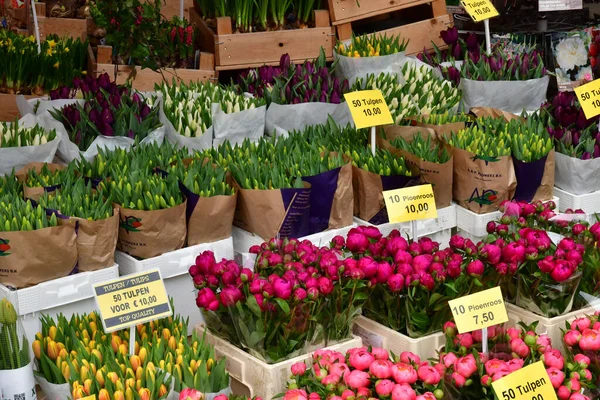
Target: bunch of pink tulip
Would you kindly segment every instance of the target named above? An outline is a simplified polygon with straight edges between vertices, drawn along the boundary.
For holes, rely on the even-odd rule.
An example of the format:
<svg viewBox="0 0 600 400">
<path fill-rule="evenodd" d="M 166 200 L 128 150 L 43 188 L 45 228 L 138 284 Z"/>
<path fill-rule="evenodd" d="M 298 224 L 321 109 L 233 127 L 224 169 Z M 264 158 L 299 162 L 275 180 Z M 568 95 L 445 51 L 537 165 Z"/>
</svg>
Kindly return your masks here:
<svg viewBox="0 0 600 400">
<path fill-rule="evenodd" d="M 441 330 L 443 324 L 451 314 L 446 301 L 471 293 L 481 286 L 480 280 L 484 272 L 482 263 L 467 265 L 462 254 L 451 249 L 439 250 L 439 244 L 424 236 L 415 242 L 410 242 L 403 238 L 396 229 L 385 238 L 376 227 L 364 226 L 351 229 L 346 240 L 338 236 L 332 241 L 332 246 L 352 255 L 352 259 L 343 261 L 347 265 L 354 266 L 363 271 L 371 289 L 365 311 L 365 315 L 386 326 L 415 338 Z"/>
<path fill-rule="evenodd" d="M 536 335 L 535 324 L 518 328 L 509 328 L 505 331 L 499 327 L 488 328 L 488 333 L 493 334 L 489 356 L 478 351 L 474 337 L 475 333 L 458 335 L 454 323 L 450 322 L 445 325 L 446 336 L 454 346 L 450 348 L 446 347 L 440 354 L 440 361 L 436 366 L 445 376 L 445 388 L 451 399 L 495 399 L 491 383 L 538 361 L 543 362 L 551 382 L 560 400 L 584 400 L 589 398 L 581 394 L 581 390 L 592 386 L 592 373 L 588 370 L 589 360 L 577 355 L 573 360 L 566 360 L 559 350 L 553 348 L 550 338 L 546 335 Z"/>
<path fill-rule="evenodd" d="M 391 358 L 386 350 L 379 348 L 361 348 L 349 349 L 346 355 L 332 350 L 318 350 L 313 354 L 311 369 L 304 363 L 297 363 L 291 366 L 292 377 L 288 384 L 288 389 L 284 396 L 284 400 L 326 400 L 379 399 L 406 400 L 439 400 L 443 398 L 442 379 L 440 372 L 426 361 L 421 361 L 418 355 L 408 352 L 404 352 Z"/>
</svg>

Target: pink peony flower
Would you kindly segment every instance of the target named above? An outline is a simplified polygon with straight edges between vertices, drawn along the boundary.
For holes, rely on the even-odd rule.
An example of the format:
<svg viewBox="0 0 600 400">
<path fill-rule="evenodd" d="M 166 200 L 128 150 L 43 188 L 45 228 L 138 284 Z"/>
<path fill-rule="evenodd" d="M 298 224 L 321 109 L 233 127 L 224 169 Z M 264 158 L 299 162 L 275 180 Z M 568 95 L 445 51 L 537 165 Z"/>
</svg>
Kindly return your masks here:
<svg viewBox="0 0 600 400">
<path fill-rule="evenodd" d="M 462 357 L 458 359 L 455 366 L 456 372 L 463 376 L 465 378 L 470 378 L 472 374 L 474 374 L 477 370 L 477 366 L 476 361 L 473 355 L 469 353 L 469 355 Z"/>
<path fill-rule="evenodd" d="M 541 358 L 547 368 L 553 367 L 557 369 L 562 370 L 564 366 L 564 359 L 560 351 L 556 349 L 548 350 L 541 356 Z"/>
<path fill-rule="evenodd" d="M 558 387 L 557 392 L 557 396 L 559 400 L 567 400 L 570 398 L 571 394 L 571 390 L 566 386 L 562 385 L 563 386 Z"/>
<path fill-rule="evenodd" d="M 356 232 L 349 232 L 346 242 L 346 246 L 350 252 L 364 253 L 367 248 L 370 242 L 366 235 Z"/>
<path fill-rule="evenodd" d="M 371 349 L 371 353 L 376 360 L 387 360 L 389 359 L 389 355 L 388 351 L 382 348 L 374 347 Z"/>
<path fill-rule="evenodd" d="M 600 332 L 590 329 L 585 329 L 582 333 L 581 338 L 579 342 L 579 347 L 584 351 L 600 351 Z"/>
<path fill-rule="evenodd" d="M 288 390 L 285 394 L 283 398 L 285 400 L 308 400 L 308 396 L 305 390 L 299 389 L 291 389 L 293 390 Z"/>
<path fill-rule="evenodd" d="M 216 262 L 214 254 L 212 251 L 205 251 L 198 256 L 196 258 L 195 264 L 198 269 L 198 271 L 204 275 L 207 275 L 211 270 L 213 266 Z"/>
<path fill-rule="evenodd" d="M 372 376 L 378 379 L 386 379 L 392 376 L 391 361 L 385 360 L 374 360 L 369 367 L 369 371 Z"/>
<path fill-rule="evenodd" d="M 392 366 L 391 368 L 394 380 L 399 384 L 406 384 L 411 385 L 415 383 L 419 377 L 417 372 L 412 365 L 400 362 Z"/>
<path fill-rule="evenodd" d="M 551 367 L 546 369 L 547 372 L 551 382 L 554 388 L 557 389 L 561 386 L 564 380 L 565 376 L 564 372 L 554 367 Z"/>
<path fill-rule="evenodd" d="M 440 373 L 434 368 L 430 366 L 424 365 L 419 367 L 417 372 L 420 379 L 426 384 L 435 385 L 440 382 L 441 377 Z"/>
<path fill-rule="evenodd" d="M 305 363 L 303 362 L 299 362 L 292 365 L 291 368 L 292 375 L 297 376 L 303 375 L 305 372 L 307 368 Z"/>
<path fill-rule="evenodd" d="M 230 286 L 222 289 L 219 296 L 223 305 L 226 307 L 234 306 L 238 301 L 242 300 L 243 296 L 242 292 L 236 287 Z"/>
<path fill-rule="evenodd" d="M 370 354 L 366 348 L 361 348 L 351 354 L 348 360 L 350 366 L 355 369 L 362 371 L 367 370 L 376 359 Z"/>
<path fill-rule="evenodd" d="M 502 255 L 502 251 L 499 246 L 498 246 L 494 244 L 485 244 L 480 253 L 490 264 L 494 265 L 498 263 L 499 262 Z"/>
<path fill-rule="evenodd" d="M 563 338 L 564 341 L 567 346 L 572 347 L 577 346 L 582 336 L 581 332 L 577 330 L 570 330 L 565 333 L 565 334 Z"/>
<path fill-rule="evenodd" d="M 370 386 L 370 379 L 369 374 L 363 371 L 359 370 L 354 370 L 344 375 L 344 381 L 349 388 L 355 389 L 362 388 L 366 388 Z"/>
<path fill-rule="evenodd" d="M 466 270 L 467 274 L 468 274 L 472 276 L 479 276 L 483 275 L 484 270 L 484 266 L 482 262 L 479 260 L 474 260 L 467 265 Z"/>
<path fill-rule="evenodd" d="M 574 271 L 575 271 L 576 267 L 572 262 L 564 260 L 556 260 L 555 267 L 550 273 L 551 278 L 558 282 L 563 282 L 567 280 L 572 276 Z"/>
<path fill-rule="evenodd" d="M 584 368 L 587 368 L 591 363 L 591 362 L 590 358 L 582 354 L 576 354 L 574 357 L 574 361 Z"/>
<path fill-rule="evenodd" d="M 392 391 L 392 400 L 416 400 L 417 396 L 415 392 L 410 385 L 404 384 L 396 384 Z"/>
<path fill-rule="evenodd" d="M 466 381 L 466 378 L 462 375 L 456 372 L 453 372 L 451 376 L 452 382 L 453 383 L 455 387 L 461 388 L 465 385 Z"/>
<path fill-rule="evenodd" d="M 509 263 L 517 263 L 525 261 L 525 247 L 521 244 L 517 242 L 511 242 L 505 246 L 502 250 L 502 261 Z"/>
<path fill-rule="evenodd" d="M 420 357 L 417 355 L 411 352 L 407 351 L 402 351 L 399 357 L 400 362 L 408 364 L 414 363 L 415 364 L 420 364 L 421 362 Z"/>
<path fill-rule="evenodd" d="M 396 293 L 401 291 L 404 287 L 405 279 L 403 275 L 399 274 L 395 274 L 390 276 L 387 282 L 387 284 L 391 292 Z"/>
<path fill-rule="evenodd" d="M 390 396 L 395 386 L 395 385 L 391 380 L 387 379 L 383 379 L 376 382 L 375 386 L 375 390 L 378 395 L 381 396 Z"/>
<path fill-rule="evenodd" d="M 219 307 L 219 301 L 212 289 L 208 288 L 204 288 L 199 291 L 197 296 L 196 303 L 199 308 L 204 308 L 211 311 L 216 311 Z"/>
</svg>

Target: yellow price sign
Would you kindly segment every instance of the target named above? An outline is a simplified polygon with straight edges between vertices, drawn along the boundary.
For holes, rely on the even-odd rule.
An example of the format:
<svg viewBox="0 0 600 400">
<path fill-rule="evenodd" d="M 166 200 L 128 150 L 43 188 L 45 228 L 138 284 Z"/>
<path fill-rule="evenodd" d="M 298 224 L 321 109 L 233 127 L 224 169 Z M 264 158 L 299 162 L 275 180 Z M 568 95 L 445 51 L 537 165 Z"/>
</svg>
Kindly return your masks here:
<svg viewBox="0 0 600 400">
<path fill-rule="evenodd" d="M 383 194 L 387 210 L 388 216 L 390 222 L 405 222 L 423 219 L 428 219 L 437 218 L 437 211 L 432 185 L 430 184 L 423 185 L 392 190 L 383 192 Z"/>
<path fill-rule="evenodd" d="M 93 286 L 96 303 L 100 311 L 102 322 L 106 332 L 111 332 L 135 325 L 170 316 L 173 314 L 164 283 L 158 270 L 152 270 L 142 273 L 129 275 L 118 279 L 98 284 Z"/>
<path fill-rule="evenodd" d="M 495 325 L 509 321 L 504 301 L 500 287 L 496 287 L 481 292 L 459 298 L 448 302 L 452 312 L 459 333 L 465 333 L 486 328 Z"/>
<path fill-rule="evenodd" d="M 363 91 L 351 92 L 344 95 L 357 129 L 393 124 L 394 121 L 392 117 L 388 106 L 380 90 L 365 90 Z"/>
<path fill-rule="evenodd" d="M 523 368 L 508 375 L 507 376 L 492 383 L 493 389 L 498 399 L 507 400 L 557 400 L 557 397 L 546 370 L 544 364 L 540 361 Z"/>
<path fill-rule="evenodd" d="M 465 10 L 475 22 L 480 22 L 500 15 L 490 0 L 461 0 L 461 4 L 462 4 Z"/>
<path fill-rule="evenodd" d="M 574 90 L 580 103 L 585 115 L 588 120 L 600 114 L 600 78 L 591 82 L 581 86 L 575 88 Z"/>
<path fill-rule="evenodd" d="M 96 396 L 97 395 L 93 394 L 92 395 L 81 398 L 80 400 L 96 400 Z"/>
</svg>

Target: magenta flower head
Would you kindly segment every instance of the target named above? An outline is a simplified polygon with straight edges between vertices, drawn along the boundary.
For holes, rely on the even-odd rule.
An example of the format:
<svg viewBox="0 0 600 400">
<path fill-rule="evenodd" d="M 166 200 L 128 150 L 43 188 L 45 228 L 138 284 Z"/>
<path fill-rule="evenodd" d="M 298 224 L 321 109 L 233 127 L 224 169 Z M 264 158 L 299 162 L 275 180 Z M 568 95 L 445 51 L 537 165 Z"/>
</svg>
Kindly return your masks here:
<svg viewBox="0 0 600 400">
<path fill-rule="evenodd" d="M 225 307 L 229 307 L 234 305 L 243 299 L 243 295 L 241 291 L 236 287 L 229 286 L 222 289 L 220 294 L 220 298 L 222 303 Z"/>
<path fill-rule="evenodd" d="M 479 260 L 474 260 L 467 265 L 466 270 L 467 274 L 471 275 L 472 276 L 482 276 L 484 271 L 484 267 L 483 263 Z"/>
<path fill-rule="evenodd" d="M 441 37 L 446 44 L 450 46 L 458 42 L 459 34 L 458 35 L 458 30 L 456 27 L 452 27 L 450 28 L 449 28 L 445 31 L 441 31 L 440 34 Z"/>
<path fill-rule="evenodd" d="M 367 248 L 369 244 L 369 241 L 366 235 L 356 232 L 349 232 L 346 242 L 346 246 L 348 250 L 352 252 L 363 253 Z"/>
<path fill-rule="evenodd" d="M 204 288 L 199 291 L 196 299 L 196 303 L 199 308 L 203 308 L 212 311 L 216 311 L 219 306 L 219 302 L 217 297 L 211 288 Z"/>
<path fill-rule="evenodd" d="M 471 32 L 467 34 L 465 41 L 468 50 L 471 51 L 478 49 L 479 45 L 478 46 L 477 34 Z"/>
</svg>

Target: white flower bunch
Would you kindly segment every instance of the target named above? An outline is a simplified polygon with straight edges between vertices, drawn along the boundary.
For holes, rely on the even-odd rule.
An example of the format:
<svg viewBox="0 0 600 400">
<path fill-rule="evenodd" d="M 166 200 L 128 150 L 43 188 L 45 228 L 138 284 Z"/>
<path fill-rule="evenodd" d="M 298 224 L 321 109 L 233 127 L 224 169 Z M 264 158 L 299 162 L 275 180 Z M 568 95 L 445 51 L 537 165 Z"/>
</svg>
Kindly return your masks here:
<svg viewBox="0 0 600 400">
<path fill-rule="evenodd" d="M 36 126 L 30 128 L 18 127 L 18 121 L 13 123 L 0 123 L 0 148 L 16 147 L 33 146 L 37 146 L 45 144 L 52 140 L 56 137 L 56 131 L 54 130 L 47 132 L 42 127 Z"/>
<path fill-rule="evenodd" d="M 432 114 L 441 114 L 452 110 L 460 100 L 460 91 L 452 86 L 448 81 L 434 77 L 431 69 L 426 66 L 419 66 L 407 62 L 401 70 L 406 84 L 401 84 L 395 75 L 390 75 L 383 73 L 377 76 L 369 75 L 364 80 L 358 79 L 355 84 L 354 90 L 379 89 L 386 100 L 396 124 L 402 124 L 402 120 L 407 117 Z"/>
<path fill-rule="evenodd" d="M 163 94 L 163 109 L 167 118 L 181 135 L 188 137 L 201 137 L 212 124 L 212 117 L 211 108 L 213 103 L 219 103 L 223 111 L 228 114 L 254 108 L 264 103 L 264 99 L 258 99 L 241 95 L 231 89 L 210 83 L 192 83 L 188 85 L 182 84 L 180 86 L 164 84 L 157 89 Z"/>
</svg>

